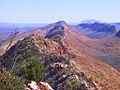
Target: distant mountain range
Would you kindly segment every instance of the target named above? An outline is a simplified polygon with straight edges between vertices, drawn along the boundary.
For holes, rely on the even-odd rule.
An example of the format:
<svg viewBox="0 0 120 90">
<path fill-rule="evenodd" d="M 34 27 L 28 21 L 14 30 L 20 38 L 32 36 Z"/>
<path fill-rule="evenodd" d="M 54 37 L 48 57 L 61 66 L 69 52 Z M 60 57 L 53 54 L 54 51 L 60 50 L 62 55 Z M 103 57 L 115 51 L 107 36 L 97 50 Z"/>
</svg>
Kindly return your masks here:
<svg viewBox="0 0 120 90">
<path fill-rule="evenodd" d="M 83 33 L 89 37 L 94 38 L 102 38 L 112 34 L 116 33 L 116 27 L 113 25 L 112 25 L 105 23 L 101 23 L 95 22 L 93 23 L 82 23 L 77 25 L 76 28 L 80 30 L 81 33 Z"/>
<path fill-rule="evenodd" d="M 96 22 L 101 23 L 101 21 L 99 20 L 91 19 L 87 19 L 80 22 L 80 23 L 84 24 L 83 23 L 87 24 L 91 24 Z"/>
<path fill-rule="evenodd" d="M 111 24 L 116 26 L 116 27 L 120 28 L 120 22 L 115 22 L 117 23 L 111 23 Z"/>
<path fill-rule="evenodd" d="M 38 28 L 45 26 L 47 24 L 29 24 L 25 23 L 27 24 L 21 23 L 0 23 L 0 32 L 12 32 L 17 29 L 18 29 L 19 32 L 24 32 L 32 30 Z"/>
</svg>

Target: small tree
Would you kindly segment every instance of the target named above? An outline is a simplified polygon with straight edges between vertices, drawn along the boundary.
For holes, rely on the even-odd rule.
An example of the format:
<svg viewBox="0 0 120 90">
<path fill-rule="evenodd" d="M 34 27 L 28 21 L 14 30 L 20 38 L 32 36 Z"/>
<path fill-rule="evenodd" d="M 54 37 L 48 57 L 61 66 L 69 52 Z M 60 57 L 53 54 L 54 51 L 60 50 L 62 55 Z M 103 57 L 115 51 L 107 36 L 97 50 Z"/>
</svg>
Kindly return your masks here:
<svg viewBox="0 0 120 90">
<path fill-rule="evenodd" d="M 13 32 L 12 33 L 10 39 L 10 41 L 6 49 L 6 51 L 9 49 L 13 42 L 19 32 L 18 33 L 18 28 Z"/>
<path fill-rule="evenodd" d="M 37 82 L 42 81 L 44 78 L 45 74 L 44 65 L 42 64 L 40 59 L 35 57 L 31 58 L 29 63 L 26 65 L 22 67 L 22 71 L 25 76 L 26 79 L 29 80 L 33 80 Z"/>
</svg>

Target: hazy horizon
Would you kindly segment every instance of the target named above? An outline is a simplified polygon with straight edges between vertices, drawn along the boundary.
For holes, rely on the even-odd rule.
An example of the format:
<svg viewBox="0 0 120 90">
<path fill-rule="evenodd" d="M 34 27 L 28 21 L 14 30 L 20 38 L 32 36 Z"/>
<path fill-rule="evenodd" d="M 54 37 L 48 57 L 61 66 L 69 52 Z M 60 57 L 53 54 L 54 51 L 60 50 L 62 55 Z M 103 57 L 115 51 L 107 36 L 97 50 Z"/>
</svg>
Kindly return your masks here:
<svg viewBox="0 0 120 90">
<path fill-rule="evenodd" d="M 120 16 L 120 14 L 118 10 L 120 7 L 119 2 L 120 4 L 120 0 L 59 0 L 61 1 L 53 0 L 16 0 L 1 0 L 0 3 L 0 22 L 15 23 L 52 23 L 61 20 L 67 21 L 65 22 L 70 23 L 78 23 L 84 20 L 88 19 L 92 19 L 99 20 L 103 22 L 119 22 Z"/>
</svg>

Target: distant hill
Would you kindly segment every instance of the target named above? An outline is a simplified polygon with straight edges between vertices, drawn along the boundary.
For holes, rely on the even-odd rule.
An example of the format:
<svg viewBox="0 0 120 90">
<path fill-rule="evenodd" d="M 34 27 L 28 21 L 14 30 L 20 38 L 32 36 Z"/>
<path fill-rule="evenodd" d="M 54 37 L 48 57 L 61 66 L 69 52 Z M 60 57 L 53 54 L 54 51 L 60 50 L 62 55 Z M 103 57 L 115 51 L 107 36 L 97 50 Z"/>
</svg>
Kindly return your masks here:
<svg viewBox="0 0 120 90">
<path fill-rule="evenodd" d="M 82 21 L 79 23 L 84 23 L 91 24 L 97 22 L 99 22 L 100 24 L 101 21 L 93 19 L 86 19 Z"/>
<path fill-rule="evenodd" d="M 115 33 L 116 31 L 116 27 L 112 25 L 105 23 L 93 22 L 95 23 L 82 23 L 77 25 L 76 28 L 82 33 L 88 36 L 88 37 L 95 38 L 102 38 Z"/>
<path fill-rule="evenodd" d="M 116 22 L 118 23 L 111 23 L 111 24 L 116 26 L 116 27 L 120 28 L 120 22 Z"/>
<path fill-rule="evenodd" d="M 40 28 L 44 26 L 44 24 L 25 24 L 19 23 L 21 24 L 17 23 L 18 24 L 14 23 L 0 23 L 0 41 L 3 41 L 10 37 L 14 32 L 19 32 L 19 34 L 24 32 L 28 32 L 29 30 L 29 32 L 35 29 Z"/>
<path fill-rule="evenodd" d="M 11 39 L 15 32 L 17 32 L 19 33 L 15 36 L 17 37 L 14 37 L 13 41 L 11 45 L 11 46 L 15 44 L 17 41 L 22 39 L 29 35 L 33 34 L 37 34 L 41 33 L 42 36 L 42 33 L 46 32 L 42 30 L 41 31 L 41 27 L 42 27 L 46 24 L 31 24 L 17 23 L 18 24 L 14 23 L 0 23 L 0 55 L 2 55 L 5 51 L 7 47 L 10 42 Z"/>
<path fill-rule="evenodd" d="M 38 28 L 45 26 L 47 24 L 29 24 L 25 23 L 27 24 L 21 23 L 0 23 L 0 33 L 3 32 L 12 32 L 17 28 L 19 32 L 24 32 L 32 30 Z"/>
</svg>

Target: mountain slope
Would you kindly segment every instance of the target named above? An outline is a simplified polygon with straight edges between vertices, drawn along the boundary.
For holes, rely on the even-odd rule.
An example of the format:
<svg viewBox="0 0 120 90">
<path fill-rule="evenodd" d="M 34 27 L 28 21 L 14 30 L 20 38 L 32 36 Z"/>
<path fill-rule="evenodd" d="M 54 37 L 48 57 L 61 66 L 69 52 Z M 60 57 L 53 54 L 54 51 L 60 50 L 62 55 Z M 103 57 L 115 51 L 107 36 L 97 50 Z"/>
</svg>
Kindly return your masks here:
<svg viewBox="0 0 120 90">
<path fill-rule="evenodd" d="M 63 21 L 59 21 L 61 22 L 54 23 L 47 26 L 43 36 L 45 36 L 45 38 L 44 38 L 40 36 L 30 36 L 17 43 L 12 47 L 2 56 L 1 65 L 5 67 L 11 69 L 9 68 L 15 69 L 15 73 L 19 76 L 23 76 L 19 73 L 19 68 L 23 63 L 23 65 L 29 63 L 29 59 L 33 56 L 35 56 L 43 58 L 42 63 L 45 67 L 45 73 L 46 71 L 45 77 L 45 81 L 47 82 L 56 90 L 71 90 L 71 86 L 73 90 L 75 89 L 73 88 L 79 88 L 74 90 L 95 90 L 95 88 L 97 88 L 96 90 L 99 90 L 101 86 L 103 90 L 110 90 L 108 89 L 115 90 L 119 90 L 120 86 L 120 72 L 119 72 L 112 67 L 102 62 L 97 59 L 93 58 L 93 56 L 97 56 L 103 54 L 102 48 L 102 51 L 100 46 L 98 49 L 97 45 L 99 45 L 104 44 L 103 43 L 102 39 L 98 44 L 97 39 L 94 40 L 82 34 L 75 28 L 69 25 L 65 22 Z M 34 30 L 35 34 L 41 34 L 36 32 L 39 30 Z M 77 87 L 76 84 L 74 85 L 74 81 L 75 79 L 75 84 L 77 81 Z M 106 43 L 108 39 L 107 38 L 104 42 Z M 66 89 L 66 85 L 68 86 L 67 89 Z"/>
<path fill-rule="evenodd" d="M 86 42 L 84 40 L 84 43 L 91 47 L 92 47 L 96 50 L 100 52 L 98 53 L 97 53 L 94 51 L 92 51 L 88 50 L 88 51 L 92 57 L 94 57 L 112 66 L 118 70 L 120 71 L 120 60 L 119 62 L 120 56 L 120 50 L 119 45 L 120 47 L 120 41 L 118 37 L 119 37 L 119 28 L 117 28 L 117 27 L 110 24 L 101 23 L 95 22 L 97 23 L 88 23 L 80 24 L 83 26 L 78 27 L 79 31 L 85 35 L 89 38 L 92 39 Z M 91 37 L 89 37 L 89 33 L 90 34 L 93 36 L 95 36 L 95 38 Z M 102 38 L 96 38 L 96 36 L 97 34 L 97 37 L 101 37 Z M 79 28 L 82 27 L 84 28 Z M 105 36 L 103 37 L 100 36 Z"/>
<path fill-rule="evenodd" d="M 94 42 L 98 41 L 97 40 L 93 41 L 95 40 L 88 38 L 85 36 L 79 33 L 80 32 L 73 27 L 68 25 L 68 24 L 65 23 L 64 28 L 64 29 L 61 29 L 64 31 L 64 35 L 62 37 L 61 35 L 61 40 L 64 44 L 64 46 L 66 46 L 69 53 L 73 56 L 74 56 L 73 60 L 77 62 L 76 65 L 77 65 L 81 68 L 82 68 L 87 72 L 85 73 L 89 73 L 90 76 L 96 76 L 98 80 L 100 85 L 103 85 L 104 89 L 106 89 L 106 90 L 110 88 L 113 90 L 116 90 L 120 88 L 119 85 L 120 87 L 120 81 L 119 83 L 120 77 L 120 73 L 116 70 L 110 66 L 91 57 L 91 56 L 98 55 L 102 54 L 102 51 L 99 49 L 95 47 L 96 46 L 99 45 L 95 43 L 95 46 L 94 46 Z M 115 82 L 113 84 L 110 82 L 109 81 Z M 57 31 L 59 28 L 55 29 L 53 29 Z M 54 36 L 55 35 L 51 36 L 54 37 Z M 117 81 L 116 79 L 117 77 Z M 90 44 L 91 43 L 93 44 Z"/>
</svg>

